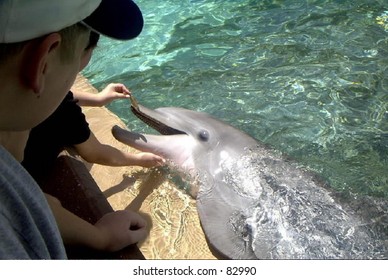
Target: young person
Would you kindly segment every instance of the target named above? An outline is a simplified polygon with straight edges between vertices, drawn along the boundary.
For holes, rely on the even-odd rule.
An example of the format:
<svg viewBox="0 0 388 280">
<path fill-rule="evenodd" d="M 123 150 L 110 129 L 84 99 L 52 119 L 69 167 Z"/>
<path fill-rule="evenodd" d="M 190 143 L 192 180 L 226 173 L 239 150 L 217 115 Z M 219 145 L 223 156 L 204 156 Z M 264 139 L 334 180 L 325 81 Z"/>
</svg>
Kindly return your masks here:
<svg viewBox="0 0 388 280">
<path fill-rule="evenodd" d="M 65 259 L 66 255 L 62 241 L 75 244 L 82 244 L 101 250 L 117 250 L 142 239 L 146 236 L 145 222 L 138 214 L 127 211 L 118 211 L 106 215 L 94 225 L 90 224 L 67 211 L 52 197 L 45 198 L 39 187 L 19 162 L 22 158 L 29 131 L 50 115 L 64 98 L 81 67 L 89 41 L 91 30 L 118 39 L 124 40 L 134 38 L 141 32 L 143 24 L 142 14 L 136 4 L 129 0 L 69 0 L 63 1 L 41 0 L 1 0 L 0 5 L 0 259 Z"/>
<path fill-rule="evenodd" d="M 74 147 L 80 156 L 88 162 L 111 166 L 123 166 L 136 165 L 144 167 L 150 167 L 159 166 L 164 164 L 164 159 L 154 154 L 140 152 L 135 154 L 124 152 L 114 147 L 101 143 L 89 128 L 89 125 L 79 105 L 88 106 L 102 106 L 118 98 L 128 98 L 130 94 L 129 90 L 122 84 L 109 84 L 104 90 L 96 94 L 80 91 L 70 91 L 54 113 L 36 127 L 31 130 L 24 154 L 24 159 L 22 164 L 38 183 L 40 184 L 50 172 L 53 165 L 60 152 L 67 147 Z M 99 34 L 91 32 L 88 46 L 85 50 L 86 53 L 81 68 L 87 65 L 96 46 L 99 39 Z"/>
</svg>

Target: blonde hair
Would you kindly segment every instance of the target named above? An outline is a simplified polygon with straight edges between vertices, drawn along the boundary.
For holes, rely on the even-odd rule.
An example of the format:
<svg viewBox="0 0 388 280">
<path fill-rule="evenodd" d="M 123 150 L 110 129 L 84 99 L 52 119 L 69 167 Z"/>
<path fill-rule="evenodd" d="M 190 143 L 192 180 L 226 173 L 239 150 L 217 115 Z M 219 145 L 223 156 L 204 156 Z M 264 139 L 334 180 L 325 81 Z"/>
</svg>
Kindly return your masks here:
<svg viewBox="0 0 388 280">
<path fill-rule="evenodd" d="M 71 60 L 74 56 L 74 52 L 76 40 L 80 35 L 90 30 L 87 27 L 81 23 L 79 23 L 64 29 L 58 32 L 61 36 L 62 37 L 62 41 L 61 46 L 62 44 L 61 53 L 61 57 L 64 63 L 65 62 Z"/>
</svg>

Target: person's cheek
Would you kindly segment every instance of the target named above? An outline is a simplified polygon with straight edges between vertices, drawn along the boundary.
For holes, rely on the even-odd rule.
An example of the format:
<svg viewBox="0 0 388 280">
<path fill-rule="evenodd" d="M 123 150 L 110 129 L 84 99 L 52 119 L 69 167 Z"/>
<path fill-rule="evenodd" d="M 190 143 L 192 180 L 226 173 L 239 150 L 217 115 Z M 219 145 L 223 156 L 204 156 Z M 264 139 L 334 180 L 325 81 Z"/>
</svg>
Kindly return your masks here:
<svg viewBox="0 0 388 280">
<path fill-rule="evenodd" d="M 89 51 L 85 51 L 85 53 L 82 57 L 81 60 L 80 67 L 79 71 L 81 71 L 87 66 L 90 61 L 92 54 L 92 50 L 87 50 Z"/>
</svg>

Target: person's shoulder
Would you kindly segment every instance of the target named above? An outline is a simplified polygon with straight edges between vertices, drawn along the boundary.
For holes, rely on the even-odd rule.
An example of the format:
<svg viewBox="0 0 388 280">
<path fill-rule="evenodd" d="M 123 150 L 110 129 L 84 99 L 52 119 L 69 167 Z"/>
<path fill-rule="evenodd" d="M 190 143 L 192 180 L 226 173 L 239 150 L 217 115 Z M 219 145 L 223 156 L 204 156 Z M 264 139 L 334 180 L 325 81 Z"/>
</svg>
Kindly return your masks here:
<svg viewBox="0 0 388 280">
<path fill-rule="evenodd" d="M 77 105 L 78 100 L 74 98 L 74 95 L 70 90 L 66 95 L 62 102 L 61 102 L 60 106 L 65 105 L 70 105 L 68 104 L 78 106 L 80 105 Z"/>
<path fill-rule="evenodd" d="M 22 204 L 27 204 L 31 202 L 31 198 L 39 202 L 43 196 L 42 195 L 39 187 L 36 183 L 28 173 L 22 166 L 5 148 L 0 145 L 0 174 L 3 176 L 0 176 L 1 191 L 3 194 L 7 194 L 6 201 L 3 201 L 5 196 L 1 195 L 0 198 L 2 207 L 12 200 L 16 200 L 11 203 L 16 203 L 17 199 Z"/>
<path fill-rule="evenodd" d="M 0 178 L 4 180 L 5 179 L 7 178 L 6 174 L 18 173 L 18 171 L 22 172 L 23 174 L 23 169 L 20 165 L 18 161 L 1 145 L 0 146 L 0 168 L 1 172 L 0 173 L 4 176 L 0 176 Z"/>
<path fill-rule="evenodd" d="M 37 184 L 28 173 L 21 165 L 5 148 L 0 145 L 0 237 L 0 258 L 12 259 L 27 258 L 41 259 L 60 258 L 67 258 L 56 223 L 45 197 Z"/>
<path fill-rule="evenodd" d="M 75 99 L 74 100 L 74 95 L 72 91 L 70 90 L 66 95 L 64 99 L 65 100 L 70 101 L 74 101 Z"/>
<path fill-rule="evenodd" d="M 82 115 L 82 111 L 81 107 L 77 104 L 78 100 L 74 98 L 73 94 L 70 90 L 61 103 L 51 116 L 49 116 L 47 120 L 48 120 L 55 123 L 56 125 L 60 119 L 65 119 L 66 123 L 67 123 L 69 119 L 73 117 L 76 118 L 77 115 Z"/>
</svg>

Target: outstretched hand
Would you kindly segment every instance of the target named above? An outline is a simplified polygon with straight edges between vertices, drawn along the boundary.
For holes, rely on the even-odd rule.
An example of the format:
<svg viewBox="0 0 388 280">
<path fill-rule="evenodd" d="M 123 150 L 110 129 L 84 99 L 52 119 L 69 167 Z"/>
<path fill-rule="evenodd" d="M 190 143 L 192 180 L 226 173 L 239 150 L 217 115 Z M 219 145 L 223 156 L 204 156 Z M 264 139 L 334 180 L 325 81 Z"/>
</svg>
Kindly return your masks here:
<svg viewBox="0 0 388 280">
<path fill-rule="evenodd" d="M 135 154 L 136 160 L 137 158 L 136 165 L 148 168 L 153 167 L 162 166 L 166 164 L 166 160 L 163 158 L 155 154 L 146 152 L 142 152 Z"/>
<path fill-rule="evenodd" d="M 147 235 L 146 227 L 147 225 L 145 220 L 137 213 L 131 211 L 125 210 L 122 210 L 110 213 L 103 216 L 94 226 L 98 229 L 101 234 L 105 250 L 113 252 L 121 249 L 129 245 L 134 244 L 140 241 L 145 239 Z"/>
<path fill-rule="evenodd" d="M 119 83 L 112 83 L 107 86 L 100 92 L 97 95 L 99 96 L 100 106 L 106 105 L 116 99 L 125 99 L 130 97 L 131 93 L 123 84 Z"/>
<path fill-rule="evenodd" d="M 96 93 L 92 93 L 87 91 L 79 90 L 75 88 L 71 88 L 75 99 L 78 100 L 78 104 L 81 106 L 96 106 L 100 107 L 106 105 L 116 99 L 123 99 L 130 98 L 131 93 L 126 87 L 126 86 L 120 83 L 111 83 L 104 88 L 101 92 Z"/>
</svg>

